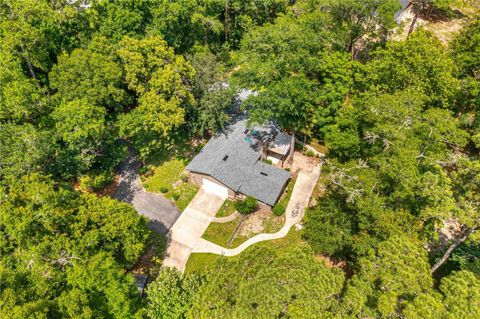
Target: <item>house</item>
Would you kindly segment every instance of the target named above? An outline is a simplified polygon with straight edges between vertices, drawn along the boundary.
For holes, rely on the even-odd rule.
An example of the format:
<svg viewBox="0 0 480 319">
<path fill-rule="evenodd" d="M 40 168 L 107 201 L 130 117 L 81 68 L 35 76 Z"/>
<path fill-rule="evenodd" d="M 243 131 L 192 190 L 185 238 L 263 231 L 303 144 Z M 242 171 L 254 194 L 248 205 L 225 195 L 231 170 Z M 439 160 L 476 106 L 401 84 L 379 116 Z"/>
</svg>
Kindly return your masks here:
<svg viewBox="0 0 480 319">
<path fill-rule="evenodd" d="M 266 158 L 274 164 L 278 164 L 282 161 L 282 167 L 285 160 L 288 156 L 291 148 L 291 135 L 283 132 L 278 132 L 271 143 L 269 147 L 266 151 Z"/>
<path fill-rule="evenodd" d="M 281 160 L 290 151 L 290 135 L 280 132 L 273 126 L 247 128 L 247 119 L 243 118 L 238 118 L 221 132 L 212 137 L 195 158 L 188 164 L 187 169 L 190 173 L 192 182 L 202 186 L 208 191 L 234 199 L 249 196 L 253 197 L 265 205 L 274 206 L 282 193 L 290 177 L 290 172 L 262 162 L 265 155 L 272 157 L 277 161 Z"/>
</svg>

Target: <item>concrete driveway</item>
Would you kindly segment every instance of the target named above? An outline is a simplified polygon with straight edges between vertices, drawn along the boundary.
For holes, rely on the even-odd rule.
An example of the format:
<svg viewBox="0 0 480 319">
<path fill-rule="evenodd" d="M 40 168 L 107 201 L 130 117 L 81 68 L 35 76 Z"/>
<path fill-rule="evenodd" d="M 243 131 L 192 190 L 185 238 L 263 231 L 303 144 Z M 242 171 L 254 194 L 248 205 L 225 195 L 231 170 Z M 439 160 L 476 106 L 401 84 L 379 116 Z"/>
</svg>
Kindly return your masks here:
<svg viewBox="0 0 480 319">
<path fill-rule="evenodd" d="M 118 170 L 119 177 L 117 189 L 113 197 L 119 200 L 132 204 L 139 214 L 146 216 L 149 220 L 149 228 L 161 234 L 165 235 L 174 224 L 180 215 L 179 209 L 170 201 L 159 194 L 151 193 L 145 191 L 141 184 L 139 176 L 137 172 L 140 165 L 135 156 L 133 151 L 130 147 L 130 154 L 127 160 L 119 165 Z"/>
<path fill-rule="evenodd" d="M 187 261 L 192 251 L 197 245 L 205 231 L 226 199 L 226 196 L 224 197 L 208 192 L 202 187 L 182 213 L 167 235 L 168 239 L 166 254 L 163 264 L 164 267 L 175 267 L 183 272 Z"/>
</svg>

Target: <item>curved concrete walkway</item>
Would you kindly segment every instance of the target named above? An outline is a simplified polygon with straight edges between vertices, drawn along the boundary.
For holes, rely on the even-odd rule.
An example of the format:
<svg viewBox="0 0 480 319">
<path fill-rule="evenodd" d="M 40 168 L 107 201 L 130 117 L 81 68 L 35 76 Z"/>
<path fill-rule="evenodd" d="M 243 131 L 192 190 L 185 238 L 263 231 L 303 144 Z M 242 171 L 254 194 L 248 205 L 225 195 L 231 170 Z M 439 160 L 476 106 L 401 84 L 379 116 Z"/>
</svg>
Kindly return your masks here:
<svg viewBox="0 0 480 319">
<path fill-rule="evenodd" d="M 200 239 L 192 251 L 195 253 L 211 253 L 226 256 L 233 256 L 239 254 L 251 245 L 264 241 L 282 238 L 286 236 L 292 226 L 298 223 L 303 219 L 305 210 L 307 208 L 309 201 L 318 179 L 321 171 L 321 164 L 316 164 L 308 169 L 300 171 L 293 189 L 291 197 L 286 210 L 286 219 L 285 224 L 279 232 L 271 234 L 259 234 L 249 239 L 236 248 L 232 249 L 228 249 L 208 241 L 204 239 Z"/>
<path fill-rule="evenodd" d="M 225 217 L 214 217 L 212 220 L 212 222 L 219 223 L 227 223 L 234 220 L 240 216 L 242 215 L 237 212 L 235 212 Z"/>
</svg>

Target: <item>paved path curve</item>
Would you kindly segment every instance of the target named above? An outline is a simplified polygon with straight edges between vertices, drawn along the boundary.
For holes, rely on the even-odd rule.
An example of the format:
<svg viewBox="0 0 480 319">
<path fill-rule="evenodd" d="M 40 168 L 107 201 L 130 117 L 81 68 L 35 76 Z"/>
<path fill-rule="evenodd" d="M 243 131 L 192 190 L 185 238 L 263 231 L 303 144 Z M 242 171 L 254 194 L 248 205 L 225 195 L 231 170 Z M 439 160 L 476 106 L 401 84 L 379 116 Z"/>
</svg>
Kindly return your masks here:
<svg viewBox="0 0 480 319">
<path fill-rule="evenodd" d="M 174 224 L 180 215 L 179 209 L 169 200 L 159 194 L 151 193 L 146 191 L 141 184 L 140 178 L 137 172 L 140 166 L 140 164 L 136 158 L 133 148 L 129 145 L 129 157 L 117 168 L 119 176 L 118 186 L 113 197 L 119 200 L 132 204 L 139 214 L 146 216 L 149 220 L 149 227 L 153 230 L 161 234 L 166 234 Z"/>
<path fill-rule="evenodd" d="M 212 220 L 212 222 L 219 223 L 227 223 L 232 221 L 238 218 L 241 214 L 237 212 L 235 212 L 225 217 L 214 217 Z"/>
<path fill-rule="evenodd" d="M 199 240 L 192 252 L 197 253 L 212 253 L 227 256 L 233 256 L 239 254 L 247 248 L 252 245 L 262 241 L 278 239 L 286 236 L 292 226 L 298 223 L 303 219 L 305 210 L 307 207 L 311 196 L 320 174 L 321 168 L 321 164 L 316 164 L 307 170 L 300 171 L 293 189 L 291 197 L 286 210 L 286 219 L 285 224 L 279 232 L 271 234 L 260 234 L 249 239 L 236 248 L 230 249 L 220 246 L 204 239 Z"/>
</svg>

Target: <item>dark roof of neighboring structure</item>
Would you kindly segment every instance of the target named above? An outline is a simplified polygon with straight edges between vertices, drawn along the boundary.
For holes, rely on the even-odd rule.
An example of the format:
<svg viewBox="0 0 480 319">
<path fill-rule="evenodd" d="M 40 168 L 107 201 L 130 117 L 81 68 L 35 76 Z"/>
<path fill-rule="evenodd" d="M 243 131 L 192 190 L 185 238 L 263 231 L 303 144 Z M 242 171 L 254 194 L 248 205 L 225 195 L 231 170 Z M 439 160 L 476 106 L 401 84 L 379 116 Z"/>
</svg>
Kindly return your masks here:
<svg viewBox="0 0 480 319">
<path fill-rule="evenodd" d="M 286 155 L 289 151 L 290 149 L 291 139 L 291 135 L 288 134 L 283 132 L 278 132 L 278 133 L 275 137 L 269 149 L 274 152 L 282 155 Z"/>
<path fill-rule="evenodd" d="M 262 202 L 272 206 L 275 204 L 281 194 L 286 183 L 290 177 L 290 173 L 286 171 L 264 163 L 260 161 L 260 147 L 262 135 L 272 134 L 273 127 L 255 127 L 250 130 L 247 130 L 245 118 L 241 118 L 228 126 L 220 133 L 211 138 L 196 157 L 187 166 L 188 171 L 209 175 L 233 190 L 240 193 L 251 196 Z"/>
</svg>

